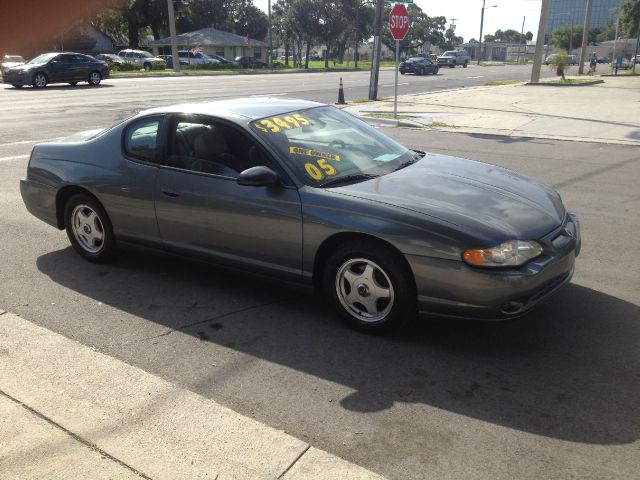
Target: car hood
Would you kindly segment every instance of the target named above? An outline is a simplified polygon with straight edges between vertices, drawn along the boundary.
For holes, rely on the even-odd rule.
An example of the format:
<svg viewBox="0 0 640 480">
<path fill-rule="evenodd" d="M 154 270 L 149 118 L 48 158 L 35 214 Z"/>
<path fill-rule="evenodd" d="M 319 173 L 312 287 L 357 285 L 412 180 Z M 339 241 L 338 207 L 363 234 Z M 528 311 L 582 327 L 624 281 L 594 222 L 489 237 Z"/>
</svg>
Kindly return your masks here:
<svg viewBox="0 0 640 480">
<path fill-rule="evenodd" d="M 24 62 L 4 62 L 6 63 L 2 63 L 1 67 L 5 69 L 8 68 L 13 68 L 19 66 L 24 65 Z"/>
<path fill-rule="evenodd" d="M 440 59 L 452 59 L 456 57 L 453 56 L 440 56 L 436 58 Z"/>
<path fill-rule="evenodd" d="M 538 239 L 563 223 L 565 210 L 558 193 L 549 187 L 528 177 L 494 165 L 441 155 L 428 154 L 424 158 L 412 165 L 395 172 L 367 181 L 333 189 L 337 193 L 383 203 L 445 221 L 474 236 L 499 241 L 510 239 Z"/>
</svg>

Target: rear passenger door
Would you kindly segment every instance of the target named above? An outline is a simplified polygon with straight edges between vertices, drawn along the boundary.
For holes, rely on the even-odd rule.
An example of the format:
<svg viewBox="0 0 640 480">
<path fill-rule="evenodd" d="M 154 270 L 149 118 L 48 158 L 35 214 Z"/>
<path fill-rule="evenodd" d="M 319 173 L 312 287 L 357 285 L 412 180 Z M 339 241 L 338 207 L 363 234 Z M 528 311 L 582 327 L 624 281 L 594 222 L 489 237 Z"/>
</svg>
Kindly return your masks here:
<svg viewBox="0 0 640 480">
<path fill-rule="evenodd" d="M 248 134 L 236 126 L 208 117 L 191 117 L 175 116 L 169 124 L 165 159 L 158 173 L 155 205 L 159 229 L 164 243 L 169 249 L 201 255 L 222 263 L 245 267 L 299 280 L 301 275 L 302 245 L 302 227 L 301 204 L 297 189 L 280 169 Z M 284 184 L 260 187 L 239 185 L 236 180 L 241 171 L 257 165 L 269 166 L 281 174 Z"/>
</svg>

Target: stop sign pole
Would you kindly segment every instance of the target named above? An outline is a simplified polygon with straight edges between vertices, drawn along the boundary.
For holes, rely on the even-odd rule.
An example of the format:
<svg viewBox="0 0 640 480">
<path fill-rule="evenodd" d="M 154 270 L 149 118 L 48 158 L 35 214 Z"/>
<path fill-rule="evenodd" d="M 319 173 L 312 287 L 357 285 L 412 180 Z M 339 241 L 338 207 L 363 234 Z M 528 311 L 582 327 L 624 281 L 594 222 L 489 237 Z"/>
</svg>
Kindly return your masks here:
<svg viewBox="0 0 640 480">
<path fill-rule="evenodd" d="M 389 26 L 392 37 L 396 40 L 396 54 L 394 100 L 394 117 L 398 117 L 397 116 L 398 77 L 399 51 L 399 42 L 404 39 L 409 29 L 409 14 L 404 4 L 395 4 L 390 13 L 389 22 Z"/>
</svg>

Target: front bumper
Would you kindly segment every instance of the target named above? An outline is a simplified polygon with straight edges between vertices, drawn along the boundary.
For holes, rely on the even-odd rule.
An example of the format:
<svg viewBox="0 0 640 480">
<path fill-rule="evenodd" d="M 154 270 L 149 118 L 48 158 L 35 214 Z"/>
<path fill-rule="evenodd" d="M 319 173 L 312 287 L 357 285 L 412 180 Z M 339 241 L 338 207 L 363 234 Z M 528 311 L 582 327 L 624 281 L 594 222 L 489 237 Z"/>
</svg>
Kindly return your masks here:
<svg viewBox="0 0 640 480">
<path fill-rule="evenodd" d="M 580 251 L 581 243 L 579 222 L 574 215 L 568 213 L 563 224 L 539 241 L 545 249 L 542 255 L 519 268 L 495 269 L 481 269 L 470 266 L 462 261 L 450 260 L 410 255 L 406 257 L 414 273 L 418 295 L 418 306 L 421 313 L 468 318 L 495 320 L 513 318 L 523 315 L 571 280 L 574 272 L 575 259 Z"/>
<path fill-rule="evenodd" d="M 31 76 L 27 73 L 22 73 L 7 71 L 9 72 L 3 72 L 2 79 L 3 77 L 3 82 L 9 84 L 14 85 L 18 85 L 22 86 L 31 84 Z"/>
</svg>

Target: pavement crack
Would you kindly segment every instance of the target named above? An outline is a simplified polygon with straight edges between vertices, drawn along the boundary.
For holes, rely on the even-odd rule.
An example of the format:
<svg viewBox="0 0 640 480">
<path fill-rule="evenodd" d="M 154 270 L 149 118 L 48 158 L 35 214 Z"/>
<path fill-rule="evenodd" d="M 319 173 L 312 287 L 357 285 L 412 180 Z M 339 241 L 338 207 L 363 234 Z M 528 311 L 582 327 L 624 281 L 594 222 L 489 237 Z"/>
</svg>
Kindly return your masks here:
<svg viewBox="0 0 640 480">
<path fill-rule="evenodd" d="M 95 444 L 87 440 L 75 433 L 69 430 L 60 424 L 38 411 L 3 391 L 4 390 L 0 390 L 0 394 L 16 404 L 49 424 L 65 433 L 83 445 L 125 468 L 142 478 L 146 480 L 153 480 L 152 478 L 121 460 L 113 456 L 99 447 Z"/>
<path fill-rule="evenodd" d="M 195 326 L 210 322 L 216 321 L 229 316 L 259 308 L 264 307 L 270 306 L 276 304 L 281 303 L 287 300 L 286 298 L 284 299 L 279 299 L 274 301 L 251 306 L 229 312 L 224 313 L 217 316 L 194 322 L 182 326 L 178 328 L 168 330 L 168 331 L 158 335 L 149 338 L 146 340 L 151 340 L 159 338 L 168 336 L 172 333 L 182 331 Z"/>
<path fill-rule="evenodd" d="M 279 479 L 283 478 L 290 469 L 302 458 L 311 447 L 312 446 L 308 444 L 306 447 L 292 462 L 277 478 Z"/>
</svg>

